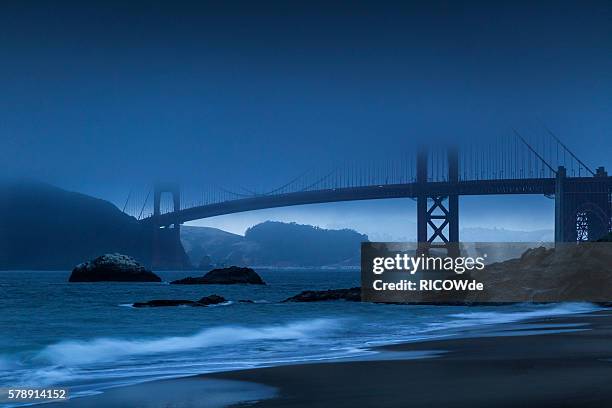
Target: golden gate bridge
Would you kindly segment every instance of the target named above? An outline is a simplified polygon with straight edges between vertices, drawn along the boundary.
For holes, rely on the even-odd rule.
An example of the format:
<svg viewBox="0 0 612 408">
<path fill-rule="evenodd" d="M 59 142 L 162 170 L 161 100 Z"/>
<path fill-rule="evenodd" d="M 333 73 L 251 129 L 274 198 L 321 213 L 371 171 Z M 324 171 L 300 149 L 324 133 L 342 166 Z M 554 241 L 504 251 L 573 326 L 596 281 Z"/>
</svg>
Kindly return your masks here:
<svg viewBox="0 0 612 408">
<path fill-rule="evenodd" d="M 581 160 L 550 130 L 543 136 L 527 138 L 515 131 L 508 136 L 462 146 L 460 142 L 450 145 L 431 147 L 421 145 L 410 154 L 400 154 L 395 158 L 384 157 L 380 160 L 346 161 L 326 169 L 320 167 L 300 174 L 278 187 L 259 192 L 248 188 L 232 189 L 214 186 L 189 191 L 174 183 L 156 183 L 143 198 L 130 192 L 124 206 L 124 212 L 128 212 L 145 225 L 155 228 L 161 234 L 173 234 L 178 240 L 181 223 L 204 218 L 253 210 L 319 203 L 396 198 L 411 198 L 417 201 L 417 241 L 431 247 L 444 248 L 452 252 L 459 241 L 459 196 L 523 194 L 543 195 L 555 199 L 555 242 L 569 242 L 591 240 L 602 237 L 610 231 L 612 180 L 602 166 L 594 170 Z"/>
</svg>

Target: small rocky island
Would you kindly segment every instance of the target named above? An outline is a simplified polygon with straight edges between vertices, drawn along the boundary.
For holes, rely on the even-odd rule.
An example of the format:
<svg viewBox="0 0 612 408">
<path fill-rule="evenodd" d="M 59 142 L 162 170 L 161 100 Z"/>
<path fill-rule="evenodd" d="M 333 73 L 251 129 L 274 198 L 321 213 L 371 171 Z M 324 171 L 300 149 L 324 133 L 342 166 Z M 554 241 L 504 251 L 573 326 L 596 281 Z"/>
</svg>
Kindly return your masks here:
<svg viewBox="0 0 612 408">
<path fill-rule="evenodd" d="M 132 258 L 126 255 L 114 253 L 102 255 L 90 261 L 77 265 L 73 270 L 68 282 L 161 282 L 161 278 L 149 270 Z"/>
<path fill-rule="evenodd" d="M 250 284 L 265 285 L 265 283 L 262 279 L 252 268 L 232 266 L 231 267 L 225 268 L 214 269 L 200 277 L 189 277 L 169 282 L 172 284 Z"/>
<path fill-rule="evenodd" d="M 218 304 L 226 302 L 227 300 L 221 296 L 215 294 L 204 297 L 197 301 L 185 300 L 153 300 L 146 302 L 135 302 L 132 306 L 136 308 L 153 307 L 183 306 L 201 307 L 206 306 Z"/>
</svg>

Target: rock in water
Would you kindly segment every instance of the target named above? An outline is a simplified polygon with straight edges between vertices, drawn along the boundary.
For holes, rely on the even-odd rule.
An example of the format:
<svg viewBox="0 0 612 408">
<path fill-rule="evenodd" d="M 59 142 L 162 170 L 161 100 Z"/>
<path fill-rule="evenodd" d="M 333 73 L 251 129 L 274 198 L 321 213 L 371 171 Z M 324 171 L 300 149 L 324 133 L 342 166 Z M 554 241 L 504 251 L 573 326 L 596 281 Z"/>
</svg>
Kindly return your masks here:
<svg viewBox="0 0 612 408">
<path fill-rule="evenodd" d="M 171 284 L 256 284 L 265 285 L 265 283 L 257 273 L 252 268 L 231 266 L 227 268 L 214 269 L 201 277 L 188 277 L 183 279 L 172 281 Z"/>
<path fill-rule="evenodd" d="M 137 302 L 133 304 L 133 307 L 139 308 L 148 307 L 157 307 L 180 306 L 192 306 L 192 307 L 213 305 L 226 302 L 227 300 L 221 296 L 212 294 L 212 295 L 204 297 L 197 301 L 185 300 L 153 300 L 146 302 Z"/>
<path fill-rule="evenodd" d="M 155 274 L 147 269 L 132 258 L 126 255 L 118 254 L 106 254 L 89 261 L 78 265 L 74 268 L 68 282 L 93 282 L 104 281 L 127 282 L 161 282 L 161 279 Z"/>
<path fill-rule="evenodd" d="M 213 294 L 208 296 L 204 297 L 197 301 L 197 303 L 204 305 L 212 305 L 226 302 L 227 300 L 221 296 Z"/>
<path fill-rule="evenodd" d="M 357 301 L 361 301 L 361 287 L 354 287 L 347 289 L 339 289 L 319 291 L 304 291 L 294 296 L 283 301 L 285 302 L 306 302 L 323 301 L 338 300 Z"/>
<path fill-rule="evenodd" d="M 179 306 L 202 306 L 196 302 L 189 300 L 166 300 L 162 299 L 162 300 L 156 299 L 158 300 L 153 300 L 145 302 L 135 302 L 132 306 L 137 308 L 148 307 L 158 307 Z"/>
</svg>

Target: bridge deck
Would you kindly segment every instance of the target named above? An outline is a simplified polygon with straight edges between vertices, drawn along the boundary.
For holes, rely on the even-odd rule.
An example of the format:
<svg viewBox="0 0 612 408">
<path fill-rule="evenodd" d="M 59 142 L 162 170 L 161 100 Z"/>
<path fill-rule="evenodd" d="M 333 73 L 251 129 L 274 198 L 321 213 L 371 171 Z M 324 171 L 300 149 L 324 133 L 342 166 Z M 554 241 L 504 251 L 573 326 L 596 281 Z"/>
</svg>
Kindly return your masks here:
<svg viewBox="0 0 612 408">
<path fill-rule="evenodd" d="M 308 204 L 377 199 L 400 198 L 415 198 L 419 195 L 424 194 L 430 196 L 444 196 L 454 194 L 462 196 L 471 195 L 492 195 L 529 194 L 552 195 L 555 191 L 555 178 L 531 178 L 524 179 L 487 180 L 481 181 L 462 181 L 455 183 L 439 182 L 396 184 L 341 188 L 297 192 L 282 194 L 257 196 L 188 208 L 154 217 L 145 218 L 142 222 L 149 223 L 154 222 L 158 225 L 163 226 L 216 216 L 255 210 Z M 595 183 L 601 187 L 601 179 L 590 177 L 568 178 L 567 180 L 571 185 L 582 186 L 580 189 L 587 188 Z M 608 186 L 612 186 L 612 177 L 607 177 Z"/>
</svg>

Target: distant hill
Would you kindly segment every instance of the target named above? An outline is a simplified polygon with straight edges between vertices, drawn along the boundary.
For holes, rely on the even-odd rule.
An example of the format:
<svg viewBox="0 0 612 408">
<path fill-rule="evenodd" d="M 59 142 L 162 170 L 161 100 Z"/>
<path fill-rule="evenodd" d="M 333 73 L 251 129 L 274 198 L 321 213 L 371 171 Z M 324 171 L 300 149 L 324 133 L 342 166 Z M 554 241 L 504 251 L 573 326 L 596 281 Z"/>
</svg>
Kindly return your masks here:
<svg viewBox="0 0 612 408">
<path fill-rule="evenodd" d="M 248 229 L 244 236 L 234 234 L 215 228 L 186 226 L 182 227 L 181 238 L 186 251 L 194 265 L 199 265 L 202 258 L 208 255 L 213 265 L 227 265 L 231 264 L 257 266 L 290 266 L 359 265 L 360 242 L 368 240 L 368 236 L 351 230 L 329 230 L 306 225 L 268 221 Z M 460 233 L 462 242 L 552 242 L 554 238 L 553 230 L 518 231 L 499 228 L 463 228 Z"/>
<path fill-rule="evenodd" d="M 267 221 L 247 229 L 244 237 L 213 228 L 197 227 L 182 227 L 182 241 L 192 262 L 197 265 L 202 257 L 208 255 L 215 264 L 226 265 L 275 266 L 279 267 L 300 266 L 326 266 L 341 265 L 358 266 L 360 261 L 360 243 L 368 240 L 368 236 L 349 229 L 337 230 L 330 230 L 308 225 Z"/>
<path fill-rule="evenodd" d="M 109 202 L 82 194 L 68 191 L 47 184 L 31 181 L 0 183 L 0 269 L 28 269 L 57 270 L 70 269 L 77 264 L 106 253 L 118 252 L 130 255 L 146 264 L 151 258 L 152 247 L 150 230 L 146 230 L 132 217 L 125 214 Z M 168 265 L 177 269 L 181 265 Z"/>
<path fill-rule="evenodd" d="M 188 226 L 181 226 L 181 240 L 186 251 L 193 265 L 199 265 L 203 257 L 209 256 L 214 263 L 224 263 L 230 253 L 234 250 L 233 246 L 244 241 L 244 237 L 240 235 L 230 233 L 216 228 Z"/>
<path fill-rule="evenodd" d="M 474 227 L 472 228 L 463 228 L 460 232 L 460 240 L 463 242 L 554 242 L 554 229 L 546 229 L 530 231 L 510 230 L 502 228 L 490 228 Z"/>
</svg>

